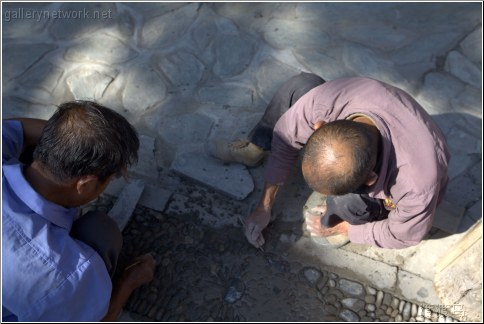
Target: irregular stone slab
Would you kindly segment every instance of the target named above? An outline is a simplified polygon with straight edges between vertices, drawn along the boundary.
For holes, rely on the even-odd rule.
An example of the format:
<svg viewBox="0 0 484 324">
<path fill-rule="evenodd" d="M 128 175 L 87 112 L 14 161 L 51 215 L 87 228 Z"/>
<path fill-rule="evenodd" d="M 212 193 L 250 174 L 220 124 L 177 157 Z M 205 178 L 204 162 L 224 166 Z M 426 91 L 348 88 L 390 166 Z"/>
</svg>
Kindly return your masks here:
<svg viewBox="0 0 484 324">
<path fill-rule="evenodd" d="M 393 62 L 387 59 L 382 55 L 367 47 L 356 44 L 346 43 L 343 48 L 343 53 L 342 58 L 345 66 L 358 74 L 377 79 L 382 81 L 391 83 L 396 82 L 401 82 L 402 78 L 395 69 Z"/>
<path fill-rule="evenodd" d="M 204 64 L 196 58 L 196 56 L 190 53 L 182 51 L 178 51 L 165 57 L 156 60 L 159 67 L 175 87 L 184 86 L 197 86 L 202 77 L 204 70 Z"/>
<path fill-rule="evenodd" d="M 175 10 L 149 20 L 143 26 L 141 34 L 141 46 L 149 48 L 155 48 L 171 46 L 181 39 L 185 34 L 192 22 L 195 21 L 200 4 L 194 3 L 182 7 Z"/>
<path fill-rule="evenodd" d="M 178 153 L 171 167 L 171 170 L 188 177 L 218 191 L 238 200 L 242 200 L 253 191 L 254 187 L 253 181 L 245 166 L 235 163 L 226 165 L 222 162 L 198 152 Z"/>
<path fill-rule="evenodd" d="M 119 71 L 113 70 L 108 71 L 108 70 L 97 67 L 84 67 L 76 70 L 69 75 L 66 79 L 69 88 L 75 99 L 85 99 L 99 101 L 102 97 L 106 89 L 116 76 Z"/>
<path fill-rule="evenodd" d="M 325 80 L 332 80 L 348 76 L 354 75 L 354 73 L 346 68 L 346 66 L 339 60 L 325 54 L 319 52 L 315 50 L 304 50 L 294 49 L 293 53 L 299 62 L 305 66 L 313 73 L 321 77 Z"/>
<path fill-rule="evenodd" d="M 48 44 L 12 44 L 10 45 L 4 45 L 2 51 L 3 59 L 2 74 L 4 83 L 23 73 L 30 67 L 39 61 L 48 53 L 57 48 L 57 46 Z"/>
<path fill-rule="evenodd" d="M 133 114 L 136 115 L 140 114 L 151 108 L 166 98 L 166 86 L 154 69 L 146 66 L 145 64 L 139 64 L 132 67 L 128 73 L 124 90 L 122 94 L 122 101 L 125 108 Z"/>
<path fill-rule="evenodd" d="M 166 206 L 172 195 L 171 191 L 152 185 L 146 184 L 138 202 L 139 204 L 151 209 L 163 212 Z M 129 183 L 123 178 L 112 180 L 106 189 L 105 189 L 104 193 L 115 197 L 119 197 L 122 191 Z"/>
<path fill-rule="evenodd" d="M 127 11 L 117 12 L 117 34 L 119 37 L 120 35 L 122 39 L 128 39 L 134 35 L 135 27 L 136 29 L 135 21 L 131 14 Z"/>
<path fill-rule="evenodd" d="M 477 64 L 482 64 L 482 26 L 474 31 L 465 38 L 460 44 L 460 51 L 469 59 L 473 62 Z"/>
<path fill-rule="evenodd" d="M 208 141 L 219 140 L 230 141 L 243 139 L 247 139 L 250 132 L 261 119 L 261 114 L 259 113 L 254 114 L 243 111 L 239 111 L 231 110 L 239 118 L 234 118 L 228 115 L 224 114 L 225 110 L 221 107 L 217 107 L 219 113 L 217 117 L 216 112 L 213 116 L 218 122 L 212 127 Z"/>
<path fill-rule="evenodd" d="M 339 32 L 343 39 L 362 44 L 369 47 L 376 48 L 383 51 L 394 51 L 411 43 L 417 36 L 417 35 L 409 30 L 402 27 L 398 28 L 392 24 L 380 21 L 374 20 L 369 20 L 364 23 L 351 24 L 343 25 Z"/>
<path fill-rule="evenodd" d="M 243 84 L 235 83 L 225 83 L 215 86 L 209 86 L 200 88 L 198 95 L 199 100 L 204 103 L 214 103 L 224 105 L 239 107 L 250 107 L 253 102 L 254 90 L 250 87 Z"/>
<path fill-rule="evenodd" d="M 62 77 L 64 70 L 48 62 L 44 64 L 40 64 L 36 65 L 25 74 L 21 79 L 21 84 L 30 87 L 41 88 L 51 93 L 52 93 L 57 86 L 61 77 Z"/>
<path fill-rule="evenodd" d="M 98 34 L 96 33 L 90 37 L 79 41 L 79 42 L 68 48 L 64 56 L 66 60 L 86 63 L 87 62 L 103 63 L 108 65 L 112 64 L 121 63 L 130 60 L 138 55 L 136 51 L 128 45 L 114 37 L 102 33 Z"/>
<path fill-rule="evenodd" d="M 480 91 L 475 88 L 471 86 L 466 86 L 464 90 L 460 94 L 455 97 L 451 97 L 451 103 L 452 107 L 455 111 L 468 113 L 478 117 L 482 119 L 482 95 L 481 91 Z"/>
<path fill-rule="evenodd" d="M 257 87 L 259 90 L 260 95 L 268 104 L 276 92 L 282 85 L 282 84 L 288 80 L 292 77 L 300 73 L 300 71 L 273 58 L 270 58 L 263 61 L 257 69 L 256 72 Z"/>
<path fill-rule="evenodd" d="M 203 143 L 206 139 L 209 133 L 213 123 L 212 119 L 202 114 L 194 113 L 196 114 L 188 114 L 166 118 L 159 127 L 158 131 L 163 140 L 172 145 L 178 146 L 180 145 L 198 143 Z"/>
<path fill-rule="evenodd" d="M 399 50 L 392 55 L 392 59 L 395 64 L 404 64 L 422 62 L 428 62 L 430 67 L 435 67 L 435 60 L 438 55 L 443 55 L 457 45 L 459 40 L 462 36 L 461 33 L 449 31 L 450 32 L 431 34 L 433 35 L 424 36 L 420 39 Z"/>
<path fill-rule="evenodd" d="M 463 55 L 457 51 L 453 51 L 448 54 L 447 59 L 445 63 L 445 70 L 452 74 L 461 80 L 474 86 L 477 88 L 481 88 L 482 76 L 482 71 L 476 66 L 471 62 Z"/>
<path fill-rule="evenodd" d="M 218 31 L 217 26 L 215 22 L 216 16 L 210 12 L 201 13 L 200 14 L 197 20 L 191 29 L 192 37 L 193 41 L 197 44 L 198 48 L 202 50 L 206 49 L 215 37 Z M 203 6 L 201 10 L 205 9 Z"/>
<path fill-rule="evenodd" d="M 144 176 L 148 178 L 152 178 L 156 179 L 159 172 L 154 153 L 155 149 L 155 139 L 152 137 L 144 135 L 139 135 L 140 146 L 138 153 L 138 163 L 130 168 L 130 172 L 136 173 Z"/>
<path fill-rule="evenodd" d="M 47 17 L 43 17 L 42 12 L 47 5 L 43 3 L 11 3 L 5 2 L 3 5 L 2 34 L 3 39 L 9 38 L 14 39 L 30 38 L 43 31 L 46 26 L 50 21 Z M 26 19 L 27 15 L 31 15 L 32 19 Z"/>
<path fill-rule="evenodd" d="M 294 20 L 272 19 L 266 26 L 264 34 L 264 39 L 273 47 L 280 49 L 284 49 L 289 47 L 304 48 L 324 48 L 328 46 L 330 40 L 329 36 L 325 33 L 319 25 L 313 22 L 303 21 L 295 19 Z"/>
<path fill-rule="evenodd" d="M 134 181 L 125 186 L 119 196 L 116 202 L 112 208 L 107 214 L 114 219 L 117 223 L 121 231 L 122 231 L 127 224 L 145 187 L 143 181 L 139 180 L 134 180 Z"/>
<path fill-rule="evenodd" d="M 464 173 L 450 181 L 447 192 L 445 198 L 447 200 L 451 203 L 456 204 L 461 207 L 465 207 L 477 201 L 482 198 L 481 192 L 482 185 L 481 181 L 482 177 L 482 164 L 478 162 Z"/>
<path fill-rule="evenodd" d="M 49 28 L 49 32 L 55 39 L 62 40 L 68 40 L 86 36 L 90 37 L 95 34 L 96 31 L 111 24 L 115 24 L 117 15 L 116 5 L 114 3 L 100 2 L 98 3 L 65 3 L 56 11 L 51 11 L 62 14 L 58 19 L 52 19 L 52 23 Z"/>
<path fill-rule="evenodd" d="M 442 230 L 449 233 L 457 233 L 461 222 L 465 212 L 465 208 L 455 205 L 443 200 L 441 204 L 437 207 L 435 216 L 432 225 L 433 226 Z"/>
<path fill-rule="evenodd" d="M 464 85 L 462 82 L 446 73 L 432 72 L 425 75 L 424 84 L 420 91 L 416 97 L 417 101 L 423 106 L 428 113 L 437 115 L 442 113 L 451 111 L 450 99 L 457 95 L 464 89 Z"/>
<path fill-rule="evenodd" d="M 244 71 L 249 66 L 255 51 L 255 43 L 249 36 L 241 33 L 242 34 L 220 34 L 216 39 L 213 46 L 215 50 L 215 64 L 213 70 L 215 74 L 221 77 L 229 77 L 237 75 Z"/>
<path fill-rule="evenodd" d="M 178 9 L 186 5 L 185 3 L 160 2 L 156 3 L 144 2 L 140 3 L 132 2 L 122 2 L 124 3 L 119 3 L 119 5 L 128 7 L 135 11 L 136 13 L 140 14 L 145 18 L 150 18 L 154 16 L 160 16 Z"/>
<path fill-rule="evenodd" d="M 27 118 L 36 118 L 41 119 L 48 120 L 56 110 L 58 108 L 54 105 L 45 105 L 33 104 L 22 99 L 14 96 L 10 97 L 4 95 L 2 99 L 2 118 L 17 118 L 20 116 Z"/>
</svg>

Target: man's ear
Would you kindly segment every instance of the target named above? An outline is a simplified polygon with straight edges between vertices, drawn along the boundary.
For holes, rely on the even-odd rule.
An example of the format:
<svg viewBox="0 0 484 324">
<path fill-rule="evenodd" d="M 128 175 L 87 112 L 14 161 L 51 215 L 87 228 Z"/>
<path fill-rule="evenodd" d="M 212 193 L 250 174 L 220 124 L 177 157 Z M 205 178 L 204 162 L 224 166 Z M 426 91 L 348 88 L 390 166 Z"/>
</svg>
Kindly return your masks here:
<svg viewBox="0 0 484 324">
<path fill-rule="evenodd" d="M 94 175 L 87 175 L 81 177 L 77 180 L 75 184 L 77 193 L 81 195 L 87 192 L 91 192 L 97 188 L 98 184 L 98 177 Z"/>
<path fill-rule="evenodd" d="M 378 175 L 373 171 L 372 170 L 368 177 L 366 181 L 365 180 L 365 185 L 367 186 L 371 186 L 375 184 L 378 179 Z"/>
<path fill-rule="evenodd" d="M 316 131 L 317 130 L 327 122 L 324 121 L 318 121 L 313 125 L 313 129 Z"/>
</svg>

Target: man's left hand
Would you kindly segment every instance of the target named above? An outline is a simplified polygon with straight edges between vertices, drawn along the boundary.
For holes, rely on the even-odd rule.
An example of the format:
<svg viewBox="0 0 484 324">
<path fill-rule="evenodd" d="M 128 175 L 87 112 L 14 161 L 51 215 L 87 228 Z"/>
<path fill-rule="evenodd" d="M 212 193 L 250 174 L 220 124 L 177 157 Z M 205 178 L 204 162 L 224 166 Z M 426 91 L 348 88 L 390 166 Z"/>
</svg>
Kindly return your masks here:
<svg viewBox="0 0 484 324">
<path fill-rule="evenodd" d="M 340 234 L 347 234 L 348 230 L 349 222 L 343 221 L 332 227 L 326 228 L 321 226 L 321 217 L 324 217 L 324 211 L 320 209 L 325 208 L 323 206 L 319 206 L 314 208 L 315 210 L 307 211 L 305 217 L 306 220 L 305 225 L 307 230 L 311 236 L 316 236 L 323 237 Z"/>
</svg>

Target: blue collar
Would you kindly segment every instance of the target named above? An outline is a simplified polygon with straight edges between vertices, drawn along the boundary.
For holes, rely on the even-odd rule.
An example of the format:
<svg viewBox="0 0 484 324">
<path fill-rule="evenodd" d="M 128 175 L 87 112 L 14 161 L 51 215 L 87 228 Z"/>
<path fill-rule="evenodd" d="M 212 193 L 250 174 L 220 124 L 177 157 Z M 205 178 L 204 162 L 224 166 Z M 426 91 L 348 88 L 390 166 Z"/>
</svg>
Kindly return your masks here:
<svg viewBox="0 0 484 324">
<path fill-rule="evenodd" d="M 20 201 L 21 201 L 33 211 L 45 219 L 54 224 L 70 231 L 73 222 L 76 218 L 78 212 L 78 208 L 66 208 L 47 200 L 34 190 L 25 178 L 23 174 L 23 165 L 17 161 L 18 162 L 9 164 L 8 162 L 3 164 L 3 174 L 11 189 L 17 196 Z M 12 163 L 16 161 L 8 161 Z"/>
</svg>

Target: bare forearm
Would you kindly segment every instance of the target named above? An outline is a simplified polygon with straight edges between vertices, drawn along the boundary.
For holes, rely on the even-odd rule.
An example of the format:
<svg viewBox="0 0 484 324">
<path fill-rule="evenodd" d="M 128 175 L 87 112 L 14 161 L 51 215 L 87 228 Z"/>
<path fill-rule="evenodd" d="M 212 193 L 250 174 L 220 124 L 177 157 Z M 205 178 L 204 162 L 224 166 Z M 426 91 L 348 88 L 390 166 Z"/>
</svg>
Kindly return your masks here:
<svg viewBox="0 0 484 324">
<path fill-rule="evenodd" d="M 128 300 L 134 289 L 124 281 L 120 280 L 113 288 L 112 294 L 108 311 L 102 321 L 108 321 L 112 322 L 116 321 L 123 308 L 126 304 Z"/>
<path fill-rule="evenodd" d="M 271 210 L 280 187 L 279 185 L 272 184 L 266 182 L 264 186 L 264 188 L 261 199 L 257 207 L 267 211 Z"/>
</svg>

